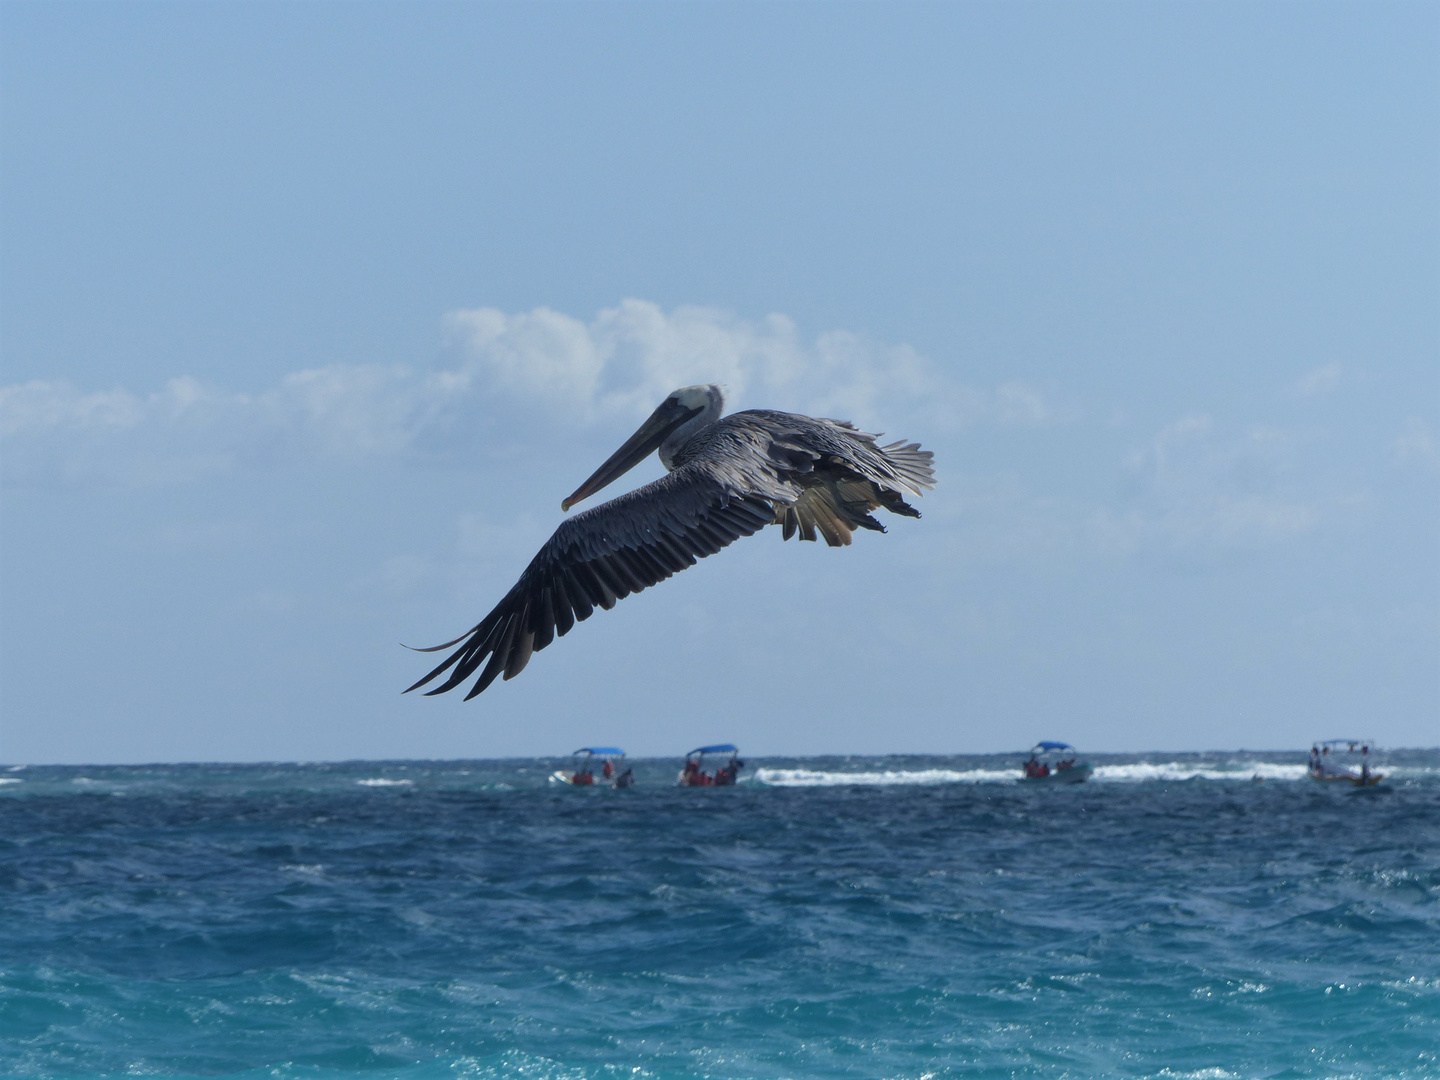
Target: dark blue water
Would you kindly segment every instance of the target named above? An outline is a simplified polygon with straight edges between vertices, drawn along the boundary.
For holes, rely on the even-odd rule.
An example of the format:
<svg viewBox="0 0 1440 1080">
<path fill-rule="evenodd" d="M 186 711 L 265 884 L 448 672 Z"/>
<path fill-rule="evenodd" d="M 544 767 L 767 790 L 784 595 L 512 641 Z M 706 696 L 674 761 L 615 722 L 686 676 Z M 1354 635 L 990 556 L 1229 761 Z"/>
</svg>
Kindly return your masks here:
<svg viewBox="0 0 1440 1080">
<path fill-rule="evenodd" d="M 0 786 L 0 1073 L 28 1076 L 725 1077 L 1440 1077 L 1440 754 L 1391 754 L 1387 782 L 1368 792 L 1300 779 L 1303 754 L 1101 758 L 1094 782 L 1063 790 L 1015 785 L 1013 758 L 912 758 L 751 761 L 751 781 L 731 790 L 673 788 L 675 762 L 641 762 L 639 789 L 582 791 L 545 785 L 552 762 L 357 763 L 319 766 L 180 766 L 11 769 Z"/>
</svg>

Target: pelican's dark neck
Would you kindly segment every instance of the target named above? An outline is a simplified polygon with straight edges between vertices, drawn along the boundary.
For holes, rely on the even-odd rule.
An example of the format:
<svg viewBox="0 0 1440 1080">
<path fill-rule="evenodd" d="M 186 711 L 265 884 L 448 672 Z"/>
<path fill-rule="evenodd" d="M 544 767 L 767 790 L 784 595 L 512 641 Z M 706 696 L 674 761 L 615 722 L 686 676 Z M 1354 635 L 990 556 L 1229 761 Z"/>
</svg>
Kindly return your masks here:
<svg viewBox="0 0 1440 1080">
<path fill-rule="evenodd" d="M 710 393 L 704 410 L 677 428 L 663 441 L 658 450 L 658 456 L 667 471 L 672 471 L 677 467 L 681 449 L 692 439 L 705 429 L 711 426 L 719 420 L 724 408 L 724 398 L 718 387 L 709 387 Z"/>
<path fill-rule="evenodd" d="M 682 425 L 661 444 L 658 451 L 659 458 L 667 471 L 673 471 L 680 462 L 681 452 L 684 447 L 703 430 L 716 422 L 702 414 Z"/>
</svg>

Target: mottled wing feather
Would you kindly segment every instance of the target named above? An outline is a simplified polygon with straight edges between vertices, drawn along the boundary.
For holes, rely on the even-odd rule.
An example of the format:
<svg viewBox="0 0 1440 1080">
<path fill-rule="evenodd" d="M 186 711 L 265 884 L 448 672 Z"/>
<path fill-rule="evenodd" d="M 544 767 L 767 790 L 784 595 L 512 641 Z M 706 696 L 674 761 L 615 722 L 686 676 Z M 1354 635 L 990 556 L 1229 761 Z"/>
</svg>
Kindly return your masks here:
<svg viewBox="0 0 1440 1080">
<path fill-rule="evenodd" d="M 655 584 L 774 521 L 773 501 L 719 482 L 703 467 L 682 467 L 652 483 L 563 522 L 505 597 L 472 631 L 432 651 L 458 645 L 454 652 L 406 691 L 422 687 L 449 671 L 447 679 L 427 694 L 440 694 L 455 688 L 484 666 L 466 698 L 477 696 L 499 676 L 510 679 L 523 669 L 533 654 L 589 617 L 596 607 L 608 610 L 619 600 Z"/>
<path fill-rule="evenodd" d="M 885 532 L 883 525 L 870 514 L 879 507 L 904 516 L 919 517 L 919 512 L 903 500 L 902 491 L 918 495 L 934 486 L 933 454 L 914 443 L 897 442 L 877 447 L 876 436 L 856 430 L 851 423 L 756 410 L 726 419 L 742 423 L 747 419 L 770 436 L 769 455 L 782 479 L 789 479 L 801 492 L 791 501 L 777 501 L 775 522 L 781 525 L 783 538 L 815 541 L 821 535 L 830 546 L 848 546 L 856 528 Z"/>
<path fill-rule="evenodd" d="M 772 441 L 772 457 L 781 456 L 784 460 L 776 463 L 800 472 L 823 468 L 828 464 L 837 465 L 858 479 L 867 479 L 880 488 L 919 495 L 934 487 L 933 453 L 921 449 L 919 444 L 899 441 L 883 446 L 876 445 L 877 436 L 857 430 L 847 422 L 762 410 L 736 413 L 722 420 L 717 427 L 733 422 L 751 424 L 766 431 Z M 813 463 L 807 468 L 799 458 L 807 455 Z"/>
</svg>

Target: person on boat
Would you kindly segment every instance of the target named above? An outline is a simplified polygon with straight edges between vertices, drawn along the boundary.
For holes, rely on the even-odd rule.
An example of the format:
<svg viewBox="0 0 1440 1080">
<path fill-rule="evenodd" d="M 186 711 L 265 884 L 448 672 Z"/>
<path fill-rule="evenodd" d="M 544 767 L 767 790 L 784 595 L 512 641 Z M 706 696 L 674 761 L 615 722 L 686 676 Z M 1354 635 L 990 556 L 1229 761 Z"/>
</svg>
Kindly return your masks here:
<svg viewBox="0 0 1440 1080">
<path fill-rule="evenodd" d="M 581 786 L 593 785 L 594 781 L 593 774 L 585 770 L 581 770 L 574 773 L 571 779 L 572 785 Z"/>
<path fill-rule="evenodd" d="M 615 788 L 627 788 L 635 785 L 635 780 L 632 767 L 627 767 L 627 769 L 615 779 L 614 784 Z"/>
<path fill-rule="evenodd" d="M 1074 758 L 1059 761 L 1056 766 L 1056 771 L 1066 770 L 1074 766 Z"/>
<path fill-rule="evenodd" d="M 709 786 L 714 782 L 712 777 L 700 770 L 698 761 L 693 759 L 687 759 L 684 769 L 684 783 L 688 786 Z"/>
<path fill-rule="evenodd" d="M 602 771 L 602 775 L 607 779 L 614 777 L 614 766 L 611 760 L 608 757 L 604 762 Z"/>
<path fill-rule="evenodd" d="M 1026 776 L 1032 779 L 1038 779 L 1047 777 L 1052 773 L 1048 764 L 1040 760 L 1032 753 L 1031 758 L 1024 765 Z"/>
<path fill-rule="evenodd" d="M 716 771 L 714 782 L 716 786 L 727 786 L 736 784 L 738 772 L 743 766 L 743 762 L 733 758 L 727 766 L 723 766 Z"/>
</svg>

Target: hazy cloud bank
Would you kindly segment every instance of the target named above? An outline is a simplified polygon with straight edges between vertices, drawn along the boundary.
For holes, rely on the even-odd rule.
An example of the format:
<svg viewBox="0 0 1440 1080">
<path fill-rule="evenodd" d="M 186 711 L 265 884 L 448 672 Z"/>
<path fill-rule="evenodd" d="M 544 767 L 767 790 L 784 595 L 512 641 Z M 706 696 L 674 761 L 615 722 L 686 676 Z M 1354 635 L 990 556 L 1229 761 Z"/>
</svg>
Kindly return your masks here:
<svg viewBox="0 0 1440 1080">
<path fill-rule="evenodd" d="M 545 308 L 513 315 L 485 307 L 454 312 L 445 319 L 446 346 L 453 365 L 423 372 L 406 366 L 343 365 L 296 371 L 268 390 L 252 394 L 211 386 L 184 375 L 151 392 L 122 387 L 96 391 L 61 382 L 36 381 L 0 388 L 0 435 L 5 447 L 5 476 L 12 481 L 89 480 L 137 483 L 176 482 L 228 467 L 322 460 L 393 458 L 414 451 L 444 455 L 482 433 L 493 443 L 534 437 L 537 432 L 623 425 L 648 413 L 671 389 L 712 380 L 727 384 L 733 408 L 765 406 L 847 418 L 872 429 L 950 431 L 975 423 L 1034 426 L 1067 418 L 1039 390 L 1016 381 L 989 390 L 965 386 L 908 346 L 877 343 L 846 331 L 832 331 L 804 341 L 792 321 L 780 314 L 754 322 L 711 308 L 682 307 L 668 313 L 651 303 L 630 299 L 586 322 Z"/>
<path fill-rule="evenodd" d="M 0 388 L 0 427 L 6 479 L 16 483 L 182 483 L 234 468 L 286 468 L 313 462 L 465 461 L 502 487 L 513 470 L 493 471 L 498 457 L 575 458 L 603 443 L 606 451 L 673 388 L 704 380 L 726 383 L 732 408 L 765 406 L 850 419 L 866 428 L 919 439 L 939 450 L 952 508 L 934 505 L 941 514 L 962 513 L 995 529 L 983 546 L 1006 558 L 1084 548 L 1096 555 L 1129 555 L 1141 551 L 1254 548 L 1282 543 L 1315 531 L 1335 499 L 1318 489 L 1295 436 L 1277 426 L 1232 427 L 1199 413 L 1168 423 L 1122 458 L 1095 461 L 1097 484 L 1088 490 L 1054 489 L 1043 453 L 1084 453 L 1086 441 L 1034 446 L 1037 486 L 965 471 L 964 454 L 945 445 L 968 428 L 1036 430 L 1075 420 L 1081 412 L 1020 381 L 989 388 L 970 387 L 909 346 L 883 344 L 843 330 L 805 338 L 783 314 L 752 321 L 713 308 L 681 307 L 668 312 L 649 302 L 628 300 L 585 321 L 546 308 L 511 315 L 490 307 L 455 311 L 445 318 L 442 363 L 433 369 L 350 365 L 296 371 L 261 393 L 238 392 L 179 377 L 150 393 L 124 388 L 87 390 L 62 382 L 37 381 Z M 1401 463 L 1436 469 L 1435 439 L 1426 425 L 1413 419 L 1393 445 Z M 1306 397 L 1333 389 L 1341 370 L 1330 364 L 1311 372 L 1295 387 Z"/>
<path fill-rule="evenodd" d="M 989 562 L 1055 562 L 1073 558 L 1123 559 L 1139 555 L 1191 564 L 1198 554 L 1273 549 L 1315 533 L 1328 521 L 1356 511 L 1319 479 L 1298 438 L 1284 429 L 1258 425 L 1243 427 L 1222 423 L 1205 414 L 1194 414 L 1162 426 L 1150 439 L 1108 462 L 1096 461 L 1100 483 L 1084 491 L 1046 482 L 1050 468 L 1030 473 L 968 473 L 954 479 L 950 491 L 963 511 L 955 521 L 964 532 L 965 553 Z M 1093 433 L 1068 444 L 1080 454 Z"/>
<path fill-rule="evenodd" d="M 470 361 L 465 369 L 493 391 L 549 409 L 565 410 L 568 422 L 617 416 L 639 419 L 675 388 L 700 382 L 724 383 L 732 408 L 771 407 L 817 415 L 842 416 L 868 427 L 918 420 L 946 430 L 981 422 L 1033 425 L 1062 419 L 1061 412 L 1035 388 L 1014 381 L 989 390 L 963 385 L 909 346 L 878 343 L 847 331 L 825 332 L 812 341 L 803 340 L 792 320 L 776 313 L 754 323 L 716 309 L 685 305 L 667 314 L 650 302 L 629 300 L 599 313 L 590 324 L 545 308 L 514 316 L 489 308 L 458 311 L 447 317 L 450 342 Z"/>
<path fill-rule="evenodd" d="M 1094 526 L 1104 545 L 1124 553 L 1154 544 L 1173 549 L 1257 547 L 1275 543 L 1313 530 L 1322 518 L 1316 501 L 1297 495 L 1294 470 L 1298 448 L 1292 434 L 1278 428 L 1256 424 L 1238 432 L 1220 432 L 1210 415 L 1199 414 L 1183 418 L 1162 428 L 1147 446 L 1133 450 L 1123 462 L 1132 506 L 1127 510 L 1097 514 Z"/>
</svg>

